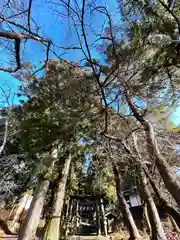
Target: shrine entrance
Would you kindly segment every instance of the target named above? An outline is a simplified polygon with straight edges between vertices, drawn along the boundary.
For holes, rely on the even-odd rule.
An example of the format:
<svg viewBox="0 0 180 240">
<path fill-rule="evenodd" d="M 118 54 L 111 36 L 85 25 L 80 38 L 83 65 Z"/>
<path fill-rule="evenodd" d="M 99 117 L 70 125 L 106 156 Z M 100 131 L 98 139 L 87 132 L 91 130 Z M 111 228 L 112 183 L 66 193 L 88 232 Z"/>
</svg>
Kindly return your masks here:
<svg viewBox="0 0 180 240">
<path fill-rule="evenodd" d="M 107 236 L 107 222 L 104 215 L 104 207 L 103 200 L 101 197 L 93 196 L 81 196 L 77 195 L 79 196 L 72 196 L 70 197 L 70 201 L 68 209 L 68 219 L 67 235 L 82 235 L 86 236 L 91 235 L 97 235 L 102 234 L 106 236 Z"/>
<path fill-rule="evenodd" d="M 97 233 L 98 229 L 97 230 L 96 213 L 96 202 L 93 201 L 88 199 L 89 198 L 83 198 L 85 199 L 80 199 L 78 202 L 78 216 L 77 229 L 76 231 L 78 235 L 84 235 L 93 234 Z"/>
</svg>

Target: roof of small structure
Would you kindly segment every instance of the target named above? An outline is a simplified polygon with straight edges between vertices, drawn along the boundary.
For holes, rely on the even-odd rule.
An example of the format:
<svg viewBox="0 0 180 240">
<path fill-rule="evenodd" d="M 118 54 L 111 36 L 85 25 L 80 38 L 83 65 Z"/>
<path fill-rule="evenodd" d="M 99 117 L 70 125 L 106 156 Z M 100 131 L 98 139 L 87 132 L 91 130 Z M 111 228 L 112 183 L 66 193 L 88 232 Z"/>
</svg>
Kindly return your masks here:
<svg viewBox="0 0 180 240">
<path fill-rule="evenodd" d="M 7 119 L 6 117 L 1 117 L 0 115 L 0 126 L 6 125 L 5 124 L 5 123 Z"/>
<path fill-rule="evenodd" d="M 105 217 L 108 217 L 108 215 L 114 215 L 112 216 L 117 217 L 117 213 L 113 210 L 108 211 L 106 214 L 105 212 Z"/>
<path fill-rule="evenodd" d="M 70 198 L 73 199 L 83 199 L 96 200 L 104 197 L 101 195 L 71 195 Z"/>
</svg>

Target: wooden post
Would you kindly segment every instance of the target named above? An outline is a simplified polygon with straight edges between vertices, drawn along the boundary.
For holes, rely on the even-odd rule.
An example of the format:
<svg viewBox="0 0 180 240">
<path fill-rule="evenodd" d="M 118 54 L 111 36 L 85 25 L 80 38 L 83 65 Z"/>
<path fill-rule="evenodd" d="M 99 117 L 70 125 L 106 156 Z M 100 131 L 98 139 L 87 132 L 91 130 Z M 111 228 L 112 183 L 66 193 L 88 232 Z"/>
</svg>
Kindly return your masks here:
<svg viewBox="0 0 180 240">
<path fill-rule="evenodd" d="M 98 233 L 97 231 L 98 235 L 101 235 L 101 225 L 100 212 L 100 208 L 99 204 L 100 204 L 98 200 L 96 200 L 96 213 L 97 227 Z"/>
<path fill-rule="evenodd" d="M 68 229 L 69 215 L 69 211 L 70 203 L 67 203 L 67 206 L 65 220 L 65 239 L 68 235 Z"/>
<path fill-rule="evenodd" d="M 79 213 L 78 215 L 79 207 L 79 202 L 77 199 L 76 208 L 76 235 L 78 233 L 79 221 L 78 217 Z"/>
<path fill-rule="evenodd" d="M 72 216 L 73 204 L 71 199 L 70 201 L 70 205 L 69 216 L 69 220 L 72 221 Z"/>
<path fill-rule="evenodd" d="M 73 201 L 71 198 L 70 203 L 69 217 L 68 222 L 68 233 L 71 233 L 71 235 L 74 228 L 74 224 L 73 211 Z M 72 222 L 73 224 L 73 229 L 72 226 Z"/>
<path fill-rule="evenodd" d="M 107 228 L 107 223 L 105 215 L 104 204 L 103 205 L 103 200 L 101 197 L 100 201 L 101 213 L 103 225 L 104 235 L 107 236 L 108 235 Z"/>
</svg>

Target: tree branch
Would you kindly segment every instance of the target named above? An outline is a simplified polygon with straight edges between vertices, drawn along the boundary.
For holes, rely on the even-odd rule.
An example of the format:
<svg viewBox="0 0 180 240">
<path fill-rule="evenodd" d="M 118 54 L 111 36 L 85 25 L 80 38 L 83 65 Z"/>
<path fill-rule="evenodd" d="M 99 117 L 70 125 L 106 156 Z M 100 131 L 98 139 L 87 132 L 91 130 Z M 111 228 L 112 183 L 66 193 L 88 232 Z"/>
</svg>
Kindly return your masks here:
<svg viewBox="0 0 180 240">
<path fill-rule="evenodd" d="M 176 22 L 178 26 L 179 34 L 180 32 L 180 22 L 178 18 L 170 8 L 166 5 L 164 1 L 160 0 L 158 0 L 159 2 L 168 13 L 173 17 Z"/>
<path fill-rule="evenodd" d="M 31 20 L 31 10 L 32 4 L 32 0 L 29 0 L 28 14 L 28 27 L 30 32 L 31 30 L 30 22 Z"/>
<path fill-rule="evenodd" d="M 30 34 L 18 33 L 4 30 L 0 30 L 0 37 L 10 39 L 15 41 L 15 47 L 16 65 L 17 65 L 16 68 L 9 68 L 1 67 L 0 70 L 11 73 L 15 73 L 17 71 L 22 67 L 20 59 L 20 44 L 22 39 L 29 39 L 43 43 L 48 43 L 47 48 L 46 57 L 46 61 L 48 61 L 49 49 L 50 49 L 51 41 L 48 39 L 42 38 L 39 36 Z"/>
<path fill-rule="evenodd" d="M 44 65 L 33 73 L 31 76 L 34 75 L 45 68 L 46 67 L 49 60 L 49 54 L 50 50 L 51 42 L 48 42 L 46 53 L 46 59 Z"/>
<path fill-rule="evenodd" d="M 5 130 L 3 140 L 3 142 L 0 148 L 0 156 L 2 154 L 2 150 L 3 151 L 7 140 L 8 128 L 9 119 L 8 118 L 5 122 Z"/>
</svg>

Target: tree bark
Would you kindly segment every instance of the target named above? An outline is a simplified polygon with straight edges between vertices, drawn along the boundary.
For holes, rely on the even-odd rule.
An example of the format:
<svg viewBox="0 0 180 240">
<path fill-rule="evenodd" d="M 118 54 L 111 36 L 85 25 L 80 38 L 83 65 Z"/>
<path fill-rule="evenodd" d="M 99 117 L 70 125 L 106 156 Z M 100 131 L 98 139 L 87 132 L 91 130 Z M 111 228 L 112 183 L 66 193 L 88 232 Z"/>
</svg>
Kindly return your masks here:
<svg viewBox="0 0 180 240">
<path fill-rule="evenodd" d="M 147 204 L 145 203 L 144 209 L 144 213 L 147 224 L 149 234 L 151 235 L 152 233 L 151 225 L 149 217 L 147 208 Z"/>
<path fill-rule="evenodd" d="M 171 194 L 174 198 L 179 206 L 180 206 L 180 183 L 177 181 L 175 172 L 174 174 L 169 171 L 170 167 L 166 160 L 164 159 L 159 150 L 157 142 L 155 138 L 155 135 L 154 130 L 152 125 L 149 121 L 145 119 L 144 115 L 138 111 L 137 107 L 133 104 L 131 99 L 130 96 L 129 91 L 127 86 L 125 86 L 125 96 L 129 107 L 133 113 L 135 118 L 140 122 L 144 129 L 146 133 L 147 145 L 150 157 L 154 159 L 157 167 L 161 175 L 165 185 L 167 189 Z"/>
<path fill-rule="evenodd" d="M 143 200 L 145 199 L 144 195 L 144 191 L 141 184 L 137 184 L 138 190 L 138 192 L 140 196 L 143 208 L 143 211 L 145 219 L 144 220 L 146 221 L 147 227 L 147 231 L 150 236 L 152 231 L 151 227 L 151 224 L 149 218 L 147 206 L 147 203 Z"/>
<path fill-rule="evenodd" d="M 118 168 L 114 163 L 113 165 L 113 169 L 115 177 L 116 187 L 117 195 L 119 203 L 122 208 L 123 217 L 124 217 L 126 225 L 129 230 L 130 234 L 130 238 L 133 240 L 141 239 L 141 237 L 134 220 L 128 205 L 124 197 L 122 190 L 122 179 Z"/>
<path fill-rule="evenodd" d="M 165 210 L 164 211 L 171 215 L 175 220 L 178 225 L 179 227 L 180 225 L 180 213 L 178 209 L 174 206 L 172 205 L 163 197 L 161 192 L 157 187 L 154 181 L 146 169 L 145 167 L 145 172 L 148 178 L 152 188 L 154 191 L 161 207 Z"/>
<path fill-rule="evenodd" d="M 170 167 L 166 160 L 164 159 L 160 153 L 155 137 L 153 126 L 149 123 L 146 124 L 146 129 L 148 145 L 149 153 L 152 155 L 150 156 L 154 156 L 156 165 L 161 175 L 165 185 L 167 189 L 171 194 L 174 198 L 179 206 L 180 206 L 180 185 L 178 181 L 176 180 L 176 176 L 175 172 L 173 175 L 170 171 Z"/>
<path fill-rule="evenodd" d="M 179 234 L 180 230 L 176 222 L 172 216 L 170 214 L 169 216 L 170 220 L 174 229 L 174 231 L 178 232 Z"/>
<path fill-rule="evenodd" d="M 141 155 L 140 155 L 137 143 L 137 139 L 134 133 L 133 134 L 134 147 L 137 154 L 137 171 L 139 174 L 139 180 L 140 178 L 139 184 L 139 188 L 142 189 L 142 197 L 143 197 L 145 202 L 147 205 L 148 209 L 148 213 L 151 226 L 152 238 L 154 240 L 167 240 L 164 231 L 159 215 L 156 205 L 149 189 L 148 186 L 147 178 L 144 169 L 145 168 L 143 165 Z"/>
<path fill-rule="evenodd" d="M 45 198 L 49 185 L 49 180 L 43 179 L 39 179 L 39 181 L 34 195 L 29 209 L 27 215 L 26 219 L 20 231 L 18 238 L 18 240 L 34 240 L 35 238 L 36 232 L 39 222 L 44 203 Z"/>
<path fill-rule="evenodd" d="M 108 234 L 107 229 L 107 221 L 105 216 L 105 212 L 104 205 L 102 197 L 100 200 L 100 204 L 101 214 L 103 226 L 104 234 L 104 235 L 106 238 Z"/>
<path fill-rule="evenodd" d="M 20 219 L 23 213 L 27 203 L 30 198 L 30 195 L 27 193 L 25 193 L 25 194 L 20 200 L 18 204 L 17 209 L 12 222 L 10 225 L 12 226 L 11 231 L 15 233 L 17 233 L 19 229 L 20 225 Z"/>
<path fill-rule="evenodd" d="M 14 216 L 14 211 L 16 208 L 17 197 L 15 197 L 15 199 L 13 201 L 12 208 L 9 214 L 8 219 L 9 220 L 13 220 L 14 218 L 13 216 L 13 219 L 11 218 L 13 214 Z"/>
<path fill-rule="evenodd" d="M 60 236 L 60 225 L 61 217 L 63 209 L 65 194 L 66 189 L 66 185 L 68 178 L 70 169 L 71 161 L 71 155 L 69 155 L 65 162 L 60 181 L 59 181 L 57 193 L 56 192 L 54 203 L 52 216 L 49 224 L 47 232 L 46 237 L 47 240 L 59 240 Z"/>
<path fill-rule="evenodd" d="M 151 224 L 152 234 L 152 240 L 167 240 L 166 236 L 165 235 L 163 227 L 154 201 L 148 187 L 147 182 L 146 176 L 141 166 L 139 170 L 140 182 L 141 186 L 143 190 L 143 194 L 145 202 L 146 202 L 148 209 L 149 219 Z"/>
</svg>

